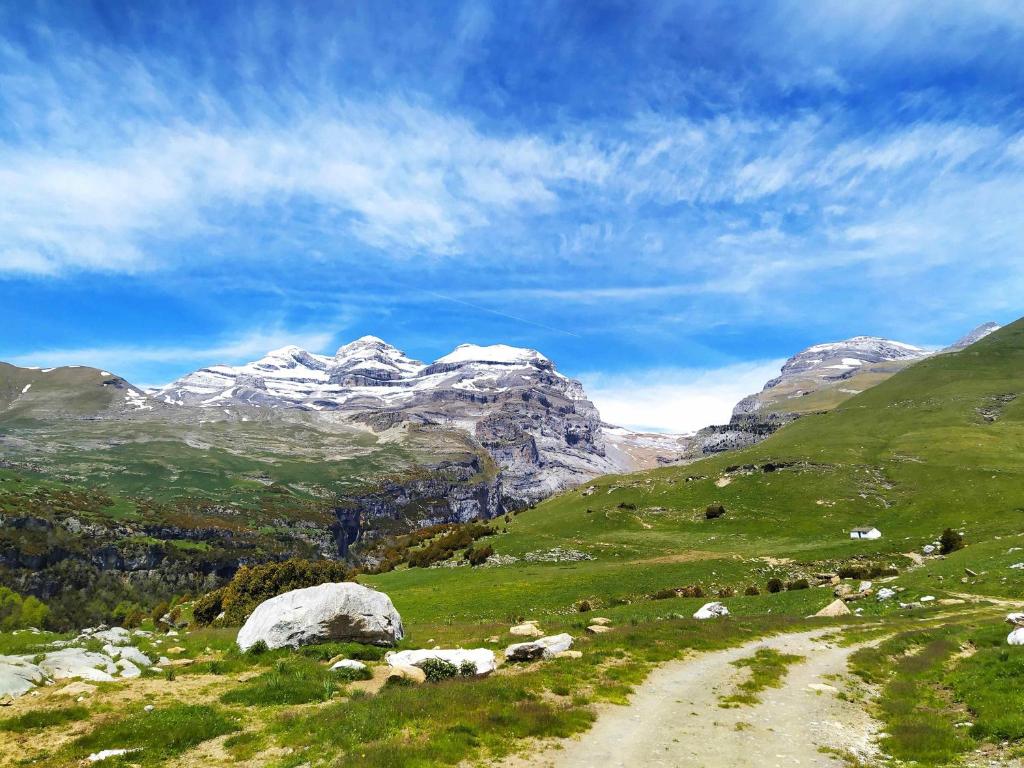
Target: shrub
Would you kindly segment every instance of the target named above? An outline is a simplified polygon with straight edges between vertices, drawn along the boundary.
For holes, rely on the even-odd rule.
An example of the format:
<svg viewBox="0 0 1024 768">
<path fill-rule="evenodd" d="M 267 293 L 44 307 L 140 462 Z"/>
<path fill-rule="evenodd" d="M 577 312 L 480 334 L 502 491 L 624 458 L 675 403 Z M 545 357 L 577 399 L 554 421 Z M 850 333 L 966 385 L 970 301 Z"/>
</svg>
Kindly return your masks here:
<svg viewBox="0 0 1024 768">
<path fill-rule="evenodd" d="M 591 603 L 587 600 L 583 600 L 578 603 L 576 607 L 578 612 L 583 613 L 589 612 L 593 609 Z"/>
<path fill-rule="evenodd" d="M 719 503 L 715 503 L 708 506 L 705 511 L 705 517 L 709 520 L 722 517 L 726 511 L 724 506 Z"/>
<path fill-rule="evenodd" d="M 679 596 L 677 589 L 673 588 L 665 588 L 659 590 L 651 595 L 651 599 L 658 600 L 675 598 Z"/>
<path fill-rule="evenodd" d="M 753 585 L 749 585 L 744 591 L 744 595 L 749 596 L 756 596 L 760 594 L 759 589 Z"/>
<path fill-rule="evenodd" d="M 619 509 L 631 511 L 636 509 L 636 504 L 627 502 L 621 502 L 618 506 Z"/>
<path fill-rule="evenodd" d="M 407 559 L 409 566 L 425 568 L 435 563 L 449 559 L 454 553 L 461 549 L 465 549 L 481 538 L 494 534 L 494 529 L 481 523 L 470 523 L 439 536 L 421 549 L 409 552 Z"/>
<path fill-rule="evenodd" d="M 950 528 L 946 528 L 940 536 L 940 552 L 944 554 L 948 554 L 964 547 L 964 538 L 962 534 Z"/>
<path fill-rule="evenodd" d="M 722 598 L 727 598 L 735 596 L 735 590 L 730 587 L 721 587 L 717 592 L 717 597 Z"/>
<path fill-rule="evenodd" d="M 347 668 L 340 668 L 332 671 L 336 678 L 344 682 L 349 682 L 367 680 L 372 679 L 374 673 L 367 667 L 359 669 Z"/>
<path fill-rule="evenodd" d="M 808 589 L 810 586 L 808 581 L 805 577 L 788 582 L 786 586 L 787 591 L 792 591 Z"/>
<path fill-rule="evenodd" d="M 196 601 L 193 608 L 193 618 L 196 623 L 202 625 L 210 625 L 223 610 L 223 589 L 219 589 L 201 596 Z"/>
<path fill-rule="evenodd" d="M 257 640 L 254 644 L 250 646 L 246 653 L 252 656 L 257 656 L 261 655 L 269 650 L 266 642 L 262 640 Z"/>
<path fill-rule="evenodd" d="M 476 663 L 467 660 L 462 662 L 459 668 L 459 675 L 465 677 L 472 677 L 476 675 L 477 671 Z"/>
<path fill-rule="evenodd" d="M 442 659 L 436 658 L 428 658 L 419 665 L 426 675 L 426 680 L 430 682 L 439 682 L 443 680 L 455 677 L 459 674 L 459 668 L 453 664 Z"/>
<path fill-rule="evenodd" d="M 225 614 L 225 622 L 232 625 L 243 623 L 257 606 L 266 600 L 289 591 L 330 582 L 347 581 L 355 574 L 346 564 L 329 560 L 310 561 L 295 558 L 284 561 L 254 566 L 243 566 L 226 586 L 219 590 L 220 610 L 216 610 L 218 598 L 214 592 L 200 598 L 196 604 L 196 620 L 201 623 L 210 623 L 222 610 Z"/>
<path fill-rule="evenodd" d="M 466 550 L 464 554 L 465 559 L 469 562 L 471 566 L 478 566 L 484 564 L 490 556 L 494 554 L 493 548 L 490 544 L 480 547 L 472 547 Z"/>
<path fill-rule="evenodd" d="M 705 593 L 700 585 L 688 585 L 678 590 L 680 596 L 687 598 L 699 598 L 704 597 Z"/>
<path fill-rule="evenodd" d="M 40 628 L 44 625 L 49 614 L 49 608 L 43 603 L 33 596 L 23 597 L 9 588 L 0 586 L 0 631 L 8 631 L 30 627 Z"/>
<path fill-rule="evenodd" d="M 770 593 L 778 593 L 782 591 L 784 586 L 782 580 L 774 577 L 769 579 L 767 583 L 767 591 Z"/>
</svg>

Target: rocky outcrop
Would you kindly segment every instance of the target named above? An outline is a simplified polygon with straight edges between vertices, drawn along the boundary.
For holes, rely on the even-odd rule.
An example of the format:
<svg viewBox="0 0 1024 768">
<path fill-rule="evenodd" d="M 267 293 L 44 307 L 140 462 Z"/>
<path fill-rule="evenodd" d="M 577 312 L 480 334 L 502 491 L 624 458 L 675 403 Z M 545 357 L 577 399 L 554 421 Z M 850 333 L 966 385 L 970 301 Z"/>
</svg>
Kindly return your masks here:
<svg viewBox="0 0 1024 768">
<path fill-rule="evenodd" d="M 438 659 L 452 665 L 461 672 L 464 665 L 472 665 L 476 676 L 488 675 L 496 669 L 496 658 L 494 652 L 485 648 L 473 649 L 421 649 L 387 653 L 386 660 L 391 667 L 421 667 L 427 660 Z"/>
<path fill-rule="evenodd" d="M 322 584 L 318 586 L 290 591 L 265 601 L 254 610 L 238 633 L 237 644 L 243 652 L 262 640 L 269 648 L 293 647 L 330 641 L 363 643 L 379 645 L 392 645 L 404 637 L 401 618 L 386 594 L 352 582 Z"/>
<path fill-rule="evenodd" d="M 505 656 L 508 661 L 530 661 L 540 659 L 552 658 L 570 649 L 573 644 L 573 637 L 567 633 L 557 635 L 542 637 L 532 641 L 512 644 L 505 649 Z"/>
</svg>

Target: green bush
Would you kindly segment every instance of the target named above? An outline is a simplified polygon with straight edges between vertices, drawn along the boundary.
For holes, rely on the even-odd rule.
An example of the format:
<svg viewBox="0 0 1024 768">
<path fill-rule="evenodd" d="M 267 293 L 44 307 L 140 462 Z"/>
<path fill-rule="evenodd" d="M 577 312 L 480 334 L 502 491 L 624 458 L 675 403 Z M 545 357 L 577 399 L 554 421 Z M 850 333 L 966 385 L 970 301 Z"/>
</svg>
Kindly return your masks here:
<svg viewBox="0 0 1024 768">
<path fill-rule="evenodd" d="M 49 615 L 49 608 L 43 603 L 33 596 L 23 597 L 9 588 L 0 586 L 0 631 L 9 631 L 31 627 L 42 628 Z"/>
<path fill-rule="evenodd" d="M 962 534 L 950 528 L 946 528 L 941 535 L 939 540 L 941 553 L 948 554 L 964 547 L 964 538 Z"/>
<path fill-rule="evenodd" d="M 426 676 L 427 682 L 439 682 L 443 680 L 455 677 L 459 674 L 460 669 L 453 664 L 442 659 L 436 658 L 428 658 L 418 665 L 422 669 Z"/>
<path fill-rule="evenodd" d="M 705 511 L 705 517 L 709 520 L 720 518 L 725 514 L 726 510 L 724 506 L 719 503 L 708 505 Z"/>
<path fill-rule="evenodd" d="M 464 557 L 469 562 L 471 566 L 479 566 L 486 562 L 489 557 L 494 554 L 493 548 L 490 544 L 480 547 L 472 547 L 466 550 Z"/>
<path fill-rule="evenodd" d="M 810 587 L 808 580 L 805 577 L 788 582 L 786 585 L 786 590 L 791 591 L 804 590 Z"/>
<path fill-rule="evenodd" d="M 760 594 L 760 590 L 754 585 L 750 585 L 744 590 L 744 595 L 749 596 L 757 596 Z"/>
<path fill-rule="evenodd" d="M 372 679 L 374 673 L 367 667 L 359 669 L 347 668 L 342 668 L 331 670 L 338 680 L 345 682 L 368 680 Z"/>
<path fill-rule="evenodd" d="M 467 660 L 462 662 L 459 668 L 459 675 L 465 677 L 471 677 L 475 676 L 477 672 L 477 668 L 475 663 L 469 660 Z"/>
<path fill-rule="evenodd" d="M 767 591 L 770 593 L 778 593 L 782 591 L 784 586 L 782 580 L 774 577 L 769 579 L 767 583 Z"/>
<path fill-rule="evenodd" d="M 198 624 L 209 624 L 223 611 L 225 624 L 236 625 L 243 623 L 258 605 L 268 599 L 292 590 L 314 586 L 325 583 L 346 581 L 352 578 L 354 571 L 344 563 L 328 560 L 311 561 L 295 558 L 284 561 L 252 566 L 243 566 L 225 587 L 205 595 L 195 601 L 194 616 Z"/>
<path fill-rule="evenodd" d="M 471 523 L 439 536 L 421 549 L 410 551 L 407 558 L 410 567 L 418 567 L 423 568 L 448 559 L 460 549 L 464 550 L 472 545 L 477 539 L 494 534 L 494 530 L 488 526 L 481 523 Z"/>
</svg>

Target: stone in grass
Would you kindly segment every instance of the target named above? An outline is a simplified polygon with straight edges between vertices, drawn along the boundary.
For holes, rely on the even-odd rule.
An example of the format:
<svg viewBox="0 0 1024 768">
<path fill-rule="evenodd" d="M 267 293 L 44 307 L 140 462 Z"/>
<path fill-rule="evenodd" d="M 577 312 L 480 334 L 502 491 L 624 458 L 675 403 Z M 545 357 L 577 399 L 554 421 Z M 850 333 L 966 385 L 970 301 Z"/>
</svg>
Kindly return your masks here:
<svg viewBox="0 0 1024 768">
<path fill-rule="evenodd" d="M 1024 645 L 1024 627 L 1017 627 L 1011 631 L 1007 637 L 1007 642 L 1009 645 L 1018 646 Z"/>
<path fill-rule="evenodd" d="M 593 625 L 604 626 L 610 625 L 612 623 L 611 620 L 605 617 L 594 617 L 589 620 L 589 624 Z"/>
<path fill-rule="evenodd" d="M 385 594 L 353 582 L 322 584 L 318 586 L 290 591 L 260 603 L 238 633 L 237 643 L 244 652 L 261 640 L 270 648 L 295 647 L 329 641 L 350 641 L 380 645 L 393 645 L 404 637 L 402 620 L 389 597 Z"/>
<path fill-rule="evenodd" d="M 728 616 L 729 612 L 728 608 L 723 604 L 719 602 L 712 602 L 706 604 L 693 614 L 693 619 L 703 620 Z"/>
<path fill-rule="evenodd" d="M 421 684 L 426 682 L 426 675 L 424 671 L 418 667 L 406 665 L 393 665 L 388 668 L 386 682 L 403 681 L 414 684 Z"/>
<path fill-rule="evenodd" d="M 133 748 L 129 749 L 123 748 L 118 749 L 109 749 L 90 754 L 86 760 L 91 763 L 101 762 L 111 757 L 121 756 L 141 751 L 141 748 Z"/>
<path fill-rule="evenodd" d="M 510 628 L 509 633 L 515 636 L 532 637 L 542 637 L 544 633 L 537 625 L 537 621 L 527 621 Z"/>
<path fill-rule="evenodd" d="M 344 658 L 337 661 L 330 666 L 330 670 L 350 670 L 358 672 L 361 672 L 368 669 L 367 665 L 359 660 Z"/>
<path fill-rule="evenodd" d="M 1020 627 L 1024 626 L 1024 613 L 1020 612 L 1014 612 L 1007 615 L 1005 619 L 1006 622 L 1016 627 Z"/>
<path fill-rule="evenodd" d="M 573 643 L 573 637 L 567 633 L 540 638 L 539 639 L 510 645 L 505 649 L 505 656 L 508 661 L 530 661 L 542 658 L 546 659 L 554 657 L 570 649 Z"/>
<path fill-rule="evenodd" d="M 429 659 L 438 659 L 449 663 L 461 670 L 466 663 L 474 666 L 476 676 L 488 675 L 496 669 L 496 658 L 493 650 L 482 648 L 474 649 L 422 649 L 388 653 L 385 659 L 389 666 L 407 666 L 418 667 Z"/>
<path fill-rule="evenodd" d="M 893 598 L 898 594 L 894 589 L 883 587 L 877 592 L 876 599 L 880 602 Z"/>
<path fill-rule="evenodd" d="M 837 617 L 851 614 L 850 609 L 842 599 L 836 599 L 816 613 L 814 617 Z"/>
<path fill-rule="evenodd" d="M 24 694 L 43 681 L 43 671 L 36 665 L 31 663 L 25 659 L 17 656 L 0 656 L 0 697 L 7 696 L 15 697 Z"/>
<path fill-rule="evenodd" d="M 78 678 L 98 682 L 110 682 L 116 679 L 112 676 L 118 672 L 118 668 L 110 658 L 104 654 L 88 651 L 78 648 L 68 648 L 46 654 L 39 664 L 40 670 L 46 675 L 54 680 L 70 678 Z"/>
<path fill-rule="evenodd" d="M 592 624 L 586 627 L 586 632 L 589 634 L 601 634 L 606 633 L 611 631 L 611 627 L 603 625 Z"/>
</svg>

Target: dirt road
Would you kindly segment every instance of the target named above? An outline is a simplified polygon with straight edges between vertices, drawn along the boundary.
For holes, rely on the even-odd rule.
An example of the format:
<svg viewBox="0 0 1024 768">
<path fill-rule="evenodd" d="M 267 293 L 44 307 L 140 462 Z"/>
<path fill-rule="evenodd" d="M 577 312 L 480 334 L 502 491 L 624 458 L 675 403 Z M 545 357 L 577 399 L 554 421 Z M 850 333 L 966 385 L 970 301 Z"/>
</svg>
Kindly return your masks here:
<svg viewBox="0 0 1024 768">
<path fill-rule="evenodd" d="M 844 751 L 866 759 L 875 755 L 874 738 L 877 727 L 859 704 L 837 698 L 848 657 L 856 648 L 843 648 L 827 641 L 827 632 L 817 631 L 775 637 L 723 651 L 702 654 L 657 668 L 635 693 L 628 706 L 603 708 L 593 729 L 575 739 L 565 740 L 531 755 L 521 756 L 508 765 L 553 768 L 744 768 L 764 768 L 794 766 L 842 766 L 846 763 L 821 749 Z M 720 697 L 733 693 L 747 673 L 729 662 L 748 657 L 762 646 L 805 657 L 790 668 L 781 688 L 762 691 L 760 704 L 729 709 L 720 707 Z M 834 687 L 813 689 L 810 685 Z"/>
</svg>

